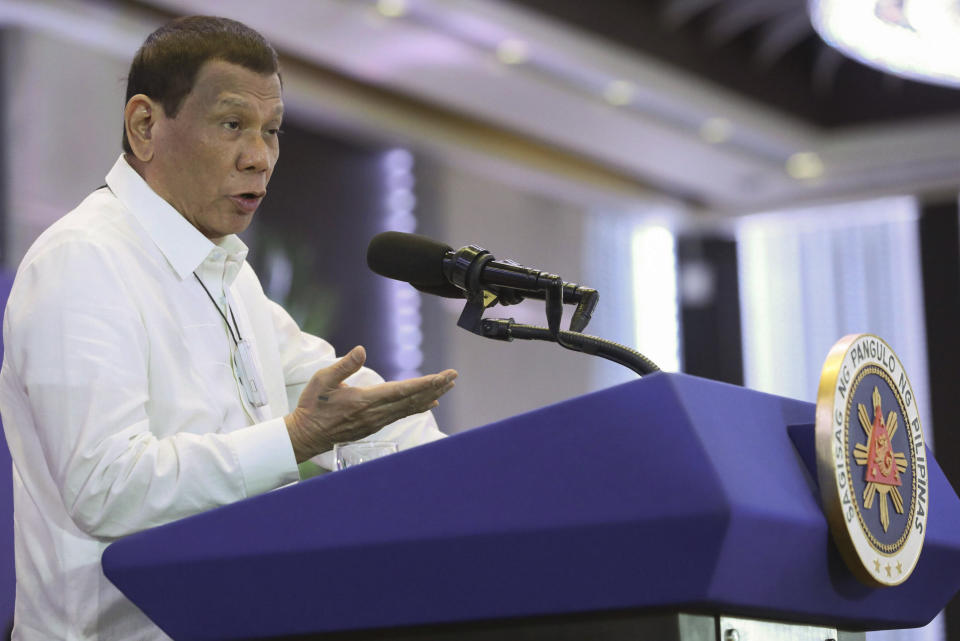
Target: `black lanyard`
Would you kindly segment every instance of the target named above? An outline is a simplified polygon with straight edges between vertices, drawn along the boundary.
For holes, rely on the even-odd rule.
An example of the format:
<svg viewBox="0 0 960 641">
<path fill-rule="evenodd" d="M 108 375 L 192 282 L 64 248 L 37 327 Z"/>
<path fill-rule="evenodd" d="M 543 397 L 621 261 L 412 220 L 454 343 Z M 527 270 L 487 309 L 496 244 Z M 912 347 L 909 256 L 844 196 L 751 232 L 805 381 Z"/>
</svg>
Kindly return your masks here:
<svg viewBox="0 0 960 641">
<path fill-rule="evenodd" d="M 223 319 L 228 328 L 231 337 L 234 341 L 235 345 L 239 345 L 242 340 L 240 336 L 239 327 L 234 314 L 228 303 L 226 305 L 234 324 L 236 328 L 236 335 L 234 335 L 234 330 L 223 311 L 216 302 L 207 288 L 197 274 L 194 272 L 193 274 Z"/>
</svg>

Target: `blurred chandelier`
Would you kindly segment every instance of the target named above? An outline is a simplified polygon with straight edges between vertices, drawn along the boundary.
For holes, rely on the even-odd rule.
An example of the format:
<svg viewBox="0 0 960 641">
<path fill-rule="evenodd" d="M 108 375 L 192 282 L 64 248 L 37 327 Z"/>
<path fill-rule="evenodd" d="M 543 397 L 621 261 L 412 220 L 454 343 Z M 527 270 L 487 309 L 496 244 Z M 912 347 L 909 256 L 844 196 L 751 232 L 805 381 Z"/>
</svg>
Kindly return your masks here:
<svg viewBox="0 0 960 641">
<path fill-rule="evenodd" d="M 808 10 L 814 27 L 824 41 L 841 52 L 866 64 L 914 80 L 960 88 L 960 0 L 808 0 Z"/>
</svg>

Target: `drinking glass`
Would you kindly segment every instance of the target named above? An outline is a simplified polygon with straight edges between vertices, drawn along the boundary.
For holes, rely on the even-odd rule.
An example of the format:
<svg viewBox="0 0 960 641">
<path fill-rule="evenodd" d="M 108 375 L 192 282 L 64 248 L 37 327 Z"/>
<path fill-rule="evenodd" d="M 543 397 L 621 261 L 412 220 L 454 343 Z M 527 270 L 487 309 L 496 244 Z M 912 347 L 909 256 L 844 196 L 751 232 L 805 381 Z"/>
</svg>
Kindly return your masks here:
<svg viewBox="0 0 960 641">
<path fill-rule="evenodd" d="M 334 445 L 334 454 L 337 470 L 341 470 L 364 462 L 398 452 L 398 447 L 396 443 L 391 441 L 357 441 L 355 442 L 338 443 Z"/>
</svg>

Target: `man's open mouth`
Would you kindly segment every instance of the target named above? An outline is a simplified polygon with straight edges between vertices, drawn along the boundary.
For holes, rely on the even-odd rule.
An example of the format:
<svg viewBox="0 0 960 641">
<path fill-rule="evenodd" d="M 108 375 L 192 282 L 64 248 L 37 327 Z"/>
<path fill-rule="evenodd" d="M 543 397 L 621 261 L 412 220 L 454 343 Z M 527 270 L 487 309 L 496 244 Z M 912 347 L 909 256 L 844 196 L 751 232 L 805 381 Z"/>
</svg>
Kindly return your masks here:
<svg viewBox="0 0 960 641">
<path fill-rule="evenodd" d="M 248 192 L 244 192 L 230 197 L 237 205 L 242 210 L 248 213 L 251 213 L 256 210 L 260 203 L 264 194 L 262 193 Z"/>
</svg>

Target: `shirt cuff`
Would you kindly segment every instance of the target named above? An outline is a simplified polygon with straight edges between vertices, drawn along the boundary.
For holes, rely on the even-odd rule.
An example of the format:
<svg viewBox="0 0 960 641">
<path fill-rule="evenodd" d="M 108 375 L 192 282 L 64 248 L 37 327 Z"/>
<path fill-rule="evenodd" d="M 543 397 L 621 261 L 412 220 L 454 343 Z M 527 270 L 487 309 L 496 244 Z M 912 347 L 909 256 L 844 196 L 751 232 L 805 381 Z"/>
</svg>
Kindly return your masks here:
<svg viewBox="0 0 960 641">
<path fill-rule="evenodd" d="M 245 484 L 247 496 L 254 496 L 299 480 L 299 473 L 292 445 L 283 416 L 230 433 Z"/>
</svg>

